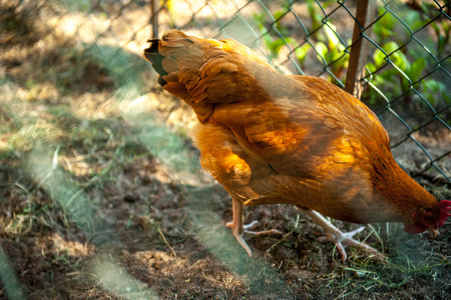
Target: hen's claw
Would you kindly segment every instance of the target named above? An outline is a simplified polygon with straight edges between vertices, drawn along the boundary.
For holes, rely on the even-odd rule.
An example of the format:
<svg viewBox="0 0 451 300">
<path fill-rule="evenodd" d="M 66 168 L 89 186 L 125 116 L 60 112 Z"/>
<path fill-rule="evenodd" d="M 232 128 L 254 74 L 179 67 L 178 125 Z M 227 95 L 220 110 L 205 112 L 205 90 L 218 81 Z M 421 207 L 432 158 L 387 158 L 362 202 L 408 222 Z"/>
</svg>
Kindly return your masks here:
<svg viewBox="0 0 451 300">
<path fill-rule="evenodd" d="M 272 234 L 283 234 L 279 231 L 274 229 L 270 230 L 260 231 L 252 231 L 246 230 L 255 225 L 259 221 L 254 221 L 249 224 L 243 225 L 243 215 L 242 217 L 243 210 L 243 204 L 237 200 L 233 200 L 233 221 L 225 224 L 225 226 L 231 228 L 232 233 L 239 243 L 244 249 L 251 258 L 252 256 L 252 252 L 250 248 L 244 240 L 243 237 L 243 233 L 247 233 L 255 235 Z"/>
<path fill-rule="evenodd" d="M 334 243 L 342 258 L 342 261 L 345 262 L 347 258 L 347 255 L 345 249 L 348 246 L 359 247 L 364 249 L 368 252 L 373 254 L 379 259 L 385 259 L 383 255 L 380 254 L 377 250 L 370 246 L 362 242 L 360 242 L 352 238 L 356 234 L 364 230 L 364 226 L 350 232 L 344 233 L 337 229 L 338 232 L 332 232 L 334 233 L 327 232 L 326 235 L 317 239 L 321 242 L 330 241 Z"/>
<path fill-rule="evenodd" d="M 361 227 L 348 233 L 344 233 L 337 228 L 326 219 L 320 214 L 315 211 L 301 208 L 299 209 L 308 215 L 319 225 L 326 231 L 326 235 L 317 239 L 322 242 L 326 241 L 330 241 L 334 243 L 341 256 L 343 262 L 346 262 L 347 256 L 345 249 L 348 246 L 358 247 L 364 249 L 368 252 L 372 254 L 378 259 L 384 261 L 385 257 L 377 250 L 370 246 L 362 242 L 353 239 L 354 235 L 362 231 L 365 227 Z"/>
<path fill-rule="evenodd" d="M 235 219 L 234 217 L 234 221 L 226 223 L 226 225 L 224 226 L 231 228 L 232 233 L 233 235 L 239 243 L 242 246 L 249 256 L 250 257 L 252 257 L 252 252 L 250 248 L 243 238 L 244 228 L 243 230 L 243 225 L 239 226 L 240 225 L 236 222 L 235 221 L 234 223 Z"/>
<path fill-rule="evenodd" d="M 253 231 L 247 230 L 257 224 L 258 222 L 259 221 L 255 220 L 251 222 L 251 223 L 243 225 L 244 233 L 255 235 L 275 234 L 281 234 L 283 233 L 278 230 L 274 229 L 259 231 Z M 227 227 L 227 224 L 226 225 Z"/>
</svg>

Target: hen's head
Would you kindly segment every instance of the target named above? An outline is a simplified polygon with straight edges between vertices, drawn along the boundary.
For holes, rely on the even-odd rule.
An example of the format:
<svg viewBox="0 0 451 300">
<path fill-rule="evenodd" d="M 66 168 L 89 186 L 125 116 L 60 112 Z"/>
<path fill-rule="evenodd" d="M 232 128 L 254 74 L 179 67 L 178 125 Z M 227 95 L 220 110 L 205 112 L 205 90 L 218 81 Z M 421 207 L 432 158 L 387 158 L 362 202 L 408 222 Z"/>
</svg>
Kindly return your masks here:
<svg viewBox="0 0 451 300">
<path fill-rule="evenodd" d="M 417 209 L 413 214 L 413 219 L 416 220 L 413 224 L 404 224 L 404 231 L 411 233 L 421 233 L 427 230 L 430 230 L 431 237 L 435 238 L 438 234 L 438 228 L 444 225 L 445 221 L 447 217 L 451 216 L 451 201 L 447 200 L 443 200 L 438 203 L 437 208 L 432 210 L 421 208 Z"/>
</svg>

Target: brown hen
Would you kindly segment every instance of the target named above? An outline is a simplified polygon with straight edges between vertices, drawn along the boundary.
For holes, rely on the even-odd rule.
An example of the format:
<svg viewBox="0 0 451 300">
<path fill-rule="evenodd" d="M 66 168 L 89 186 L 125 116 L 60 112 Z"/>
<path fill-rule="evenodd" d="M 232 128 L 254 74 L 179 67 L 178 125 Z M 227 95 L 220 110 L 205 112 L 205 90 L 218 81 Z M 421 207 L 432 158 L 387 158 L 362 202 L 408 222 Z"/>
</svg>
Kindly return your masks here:
<svg viewBox="0 0 451 300">
<path fill-rule="evenodd" d="M 241 236 L 247 227 L 243 224 L 243 205 L 250 206 L 285 203 L 295 205 L 317 222 L 327 233 L 322 239 L 335 242 L 344 262 L 346 258 L 345 247 L 349 245 L 363 247 L 380 258 L 378 251 L 351 238 L 359 230 L 349 233 L 342 233 L 320 214 L 348 222 L 358 223 L 385 222 L 401 222 L 405 224 L 404 230 L 411 233 L 418 233 L 428 230 L 435 237 L 451 211 L 451 201 L 444 200 L 440 202 L 418 184 L 398 166 L 391 154 L 388 135 L 375 114 L 359 100 L 332 84 L 322 79 L 308 76 L 287 76 L 279 73 L 265 61 L 248 48 L 231 39 L 220 40 L 200 39 L 173 29 L 163 34 L 161 40 L 150 40 L 150 47 L 145 49 L 144 56 L 159 74 L 158 82 L 165 90 L 182 99 L 194 109 L 200 123 L 194 133 L 194 140 L 201 153 L 201 166 L 221 183 L 233 199 L 233 221 L 227 225 L 250 256 L 251 250 Z"/>
</svg>

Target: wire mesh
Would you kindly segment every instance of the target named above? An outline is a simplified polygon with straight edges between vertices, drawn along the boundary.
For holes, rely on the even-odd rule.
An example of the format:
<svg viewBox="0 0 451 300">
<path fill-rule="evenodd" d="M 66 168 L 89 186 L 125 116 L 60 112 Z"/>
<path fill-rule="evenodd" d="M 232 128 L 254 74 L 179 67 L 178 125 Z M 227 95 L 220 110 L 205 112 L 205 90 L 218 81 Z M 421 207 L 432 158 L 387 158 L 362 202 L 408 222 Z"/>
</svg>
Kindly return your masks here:
<svg viewBox="0 0 451 300">
<path fill-rule="evenodd" d="M 399 163 L 405 167 L 415 176 L 428 175 L 432 177 L 439 176 L 440 180 L 450 182 L 450 156 L 451 152 L 450 143 L 450 104 L 449 87 L 451 86 L 449 28 L 449 2 L 427 1 L 420 4 L 414 1 L 407 4 L 394 1 L 377 1 L 373 20 L 367 27 L 361 27 L 361 38 L 369 42 L 365 77 L 359 79 L 365 87 L 361 99 L 377 113 L 390 135 L 393 151 Z M 281 72 L 323 77 L 344 88 L 346 71 L 349 65 L 349 54 L 355 42 L 351 40 L 353 26 L 356 21 L 356 1 L 258 1 L 166 1 L 164 13 L 173 16 L 170 24 L 160 24 L 164 29 L 177 28 L 205 37 L 231 37 L 257 50 Z M 443 143 L 440 148 L 430 144 L 424 136 L 427 132 L 436 132 Z M 176 10 L 176 17 L 171 13 Z"/>
<path fill-rule="evenodd" d="M 25 25 L 19 28 L 7 22 L 0 41 L 6 45 L 19 34 L 25 37 L 24 41 L 34 43 L 31 69 L 36 65 L 51 65 L 58 61 L 55 57 L 64 57 L 70 66 L 70 71 L 63 65 L 57 77 L 48 79 L 43 73 L 24 80 L 30 86 L 43 79 L 56 81 L 59 86 L 67 86 L 72 96 L 83 98 L 88 93 L 106 91 L 117 99 L 125 111 L 137 103 L 128 101 L 148 92 L 149 81 L 156 81 L 149 72 L 149 66 L 141 58 L 143 45 L 147 39 L 168 29 L 177 28 L 199 37 L 212 38 L 233 38 L 256 50 L 280 72 L 323 77 L 344 89 L 352 48 L 357 41 L 352 39 L 356 15 L 357 1 L 327 1 L 307 0 L 303 1 L 235 0 L 121 0 L 73 1 L 69 0 L 1 2 L 4 18 L 9 13 L 19 15 Z M 394 156 L 417 180 L 427 179 L 436 183 L 451 184 L 451 31 L 450 2 L 442 1 L 391 1 L 377 0 L 372 22 L 361 28 L 360 39 L 367 41 L 366 70 L 364 76 L 358 79 L 364 88 L 361 100 L 376 112 L 389 133 Z M 38 188 L 42 186 L 52 197 L 61 198 L 60 204 L 94 242 L 101 232 L 111 231 L 108 224 L 94 222 L 99 211 L 85 195 L 91 183 L 97 181 L 96 175 L 82 188 L 75 187 L 58 168 L 53 157 L 58 155 L 59 146 L 44 157 L 37 151 L 35 161 L 44 164 L 28 166 Z M 153 121 L 138 134 L 151 150 L 162 151 L 159 143 L 154 143 L 160 136 L 151 130 L 159 125 Z M 159 156 L 168 164 L 177 167 L 192 159 L 189 154 L 176 158 L 174 152 Z M 2 86 L 3 104 L 14 101 L 14 96 L 8 96 L 8 88 Z M 34 31 L 45 32 L 45 38 L 34 37 L 28 27 L 36 19 Z M 9 294 L 23 296 L 11 272 L 13 290 Z M 34 141 L 34 132 L 26 135 L 33 147 L 42 146 L 42 141 Z M 155 293 L 136 288 L 142 298 L 153 298 Z M 192 175 L 201 176 L 194 171 L 179 174 L 181 182 Z M 13 59 L 2 61 L 9 68 L 22 63 Z M 0 116 L 6 119 L 9 106 L 0 106 Z M 0 69 L 0 83 L 9 82 L 10 78 Z M 11 268 L 5 262 L 0 275 L 4 278 Z M 183 147 L 183 142 L 175 139 L 170 143 L 179 149 Z M 123 116 L 132 125 L 135 115 Z M 58 144 L 52 134 L 50 145 Z M 127 298 L 125 289 L 120 294 Z M 115 281 L 107 287 L 113 289 Z M 70 123 L 67 130 L 74 130 Z M 75 202 L 84 204 L 75 207 Z M 4 147 L 0 139 L 0 150 Z"/>
<path fill-rule="evenodd" d="M 176 0 L 163 2 L 153 1 L 108 1 L 86 2 L 56 1 L 36 5 L 42 19 L 46 19 L 50 10 L 59 21 L 52 24 L 45 20 L 44 25 L 50 30 L 64 30 L 65 34 L 72 34 L 83 46 L 83 53 L 96 53 L 109 69 L 119 77 L 123 77 L 122 71 L 136 69 L 136 64 L 130 68 L 119 52 L 127 56 L 126 51 L 139 55 L 144 41 L 153 35 L 152 22 L 160 32 L 172 28 L 178 28 L 206 38 L 233 38 L 257 50 L 281 72 L 323 77 L 344 88 L 350 52 L 353 45 L 352 32 L 355 21 L 356 1 L 237 1 L 192 1 Z M 450 182 L 450 153 L 449 140 L 451 108 L 451 98 L 448 93 L 451 83 L 450 28 L 449 3 L 434 1 L 418 4 L 414 1 L 407 4 L 392 1 L 377 1 L 374 21 L 361 30 L 361 38 L 369 42 L 365 77 L 359 79 L 365 87 L 361 99 L 377 113 L 390 135 L 394 154 L 400 164 L 404 166 L 415 176 L 427 174 L 440 177 L 442 181 Z M 429 144 L 423 136 L 428 132 L 438 132 L 443 137 L 440 147 Z M 413 161 L 411 155 L 401 157 L 406 149 L 416 154 Z"/>
</svg>

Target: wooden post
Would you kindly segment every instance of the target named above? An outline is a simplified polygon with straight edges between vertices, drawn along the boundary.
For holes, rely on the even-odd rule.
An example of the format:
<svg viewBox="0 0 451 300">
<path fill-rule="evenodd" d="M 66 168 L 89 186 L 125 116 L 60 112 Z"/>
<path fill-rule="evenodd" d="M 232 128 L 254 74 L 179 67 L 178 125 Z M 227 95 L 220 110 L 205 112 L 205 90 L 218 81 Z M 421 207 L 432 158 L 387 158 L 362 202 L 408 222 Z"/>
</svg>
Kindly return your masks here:
<svg viewBox="0 0 451 300">
<path fill-rule="evenodd" d="M 365 68 L 367 52 L 367 45 L 368 43 L 366 39 L 362 37 L 363 30 L 373 21 L 376 4 L 376 0 L 357 0 L 356 19 L 354 26 L 352 41 L 352 46 L 350 52 L 350 59 L 346 77 L 345 90 L 349 93 L 360 99 L 363 89 L 362 83 L 360 81 L 363 77 L 365 73 Z M 369 36 L 372 30 L 367 30 L 365 35 Z"/>
<path fill-rule="evenodd" d="M 150 2 L 151 8 L 151 13 L 150 22 L 152 25 L 152 38 L 158 38 L 158 13 L 159 0 L 151 0 L 151 4 Z"/>
</svg>

